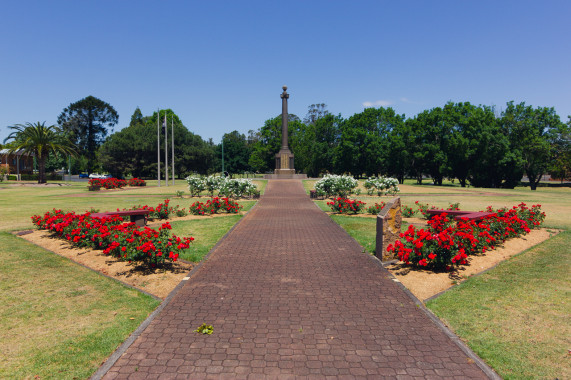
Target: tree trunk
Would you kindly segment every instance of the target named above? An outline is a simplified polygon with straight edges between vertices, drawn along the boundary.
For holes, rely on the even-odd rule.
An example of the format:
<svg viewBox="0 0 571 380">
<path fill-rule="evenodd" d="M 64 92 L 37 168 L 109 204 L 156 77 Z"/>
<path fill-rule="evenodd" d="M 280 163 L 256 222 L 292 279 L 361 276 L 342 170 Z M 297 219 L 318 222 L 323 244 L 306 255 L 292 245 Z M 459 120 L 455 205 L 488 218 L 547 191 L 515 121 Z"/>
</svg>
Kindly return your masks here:
<svg viewBox="0 0 571 380">
<path fill-rule="evenodd" d="M 543 174 L 543 172 L 538 173 L 536 177 L 533 173 L 531 173 L 526 171 L 526 173 L 528 176 L 530 187 L 532 191 L 536 190 L 537 186 L 539 183 Z"/>
<path fill-rule="evenodd" d="M 43 155 L 41 158 L 40 156 L 38 160 L 39 162 L 38 181 L 39 184 L 43 184 L 46 183 L 45 168 L 45 163 L 46 159 Z"/>
</svg>

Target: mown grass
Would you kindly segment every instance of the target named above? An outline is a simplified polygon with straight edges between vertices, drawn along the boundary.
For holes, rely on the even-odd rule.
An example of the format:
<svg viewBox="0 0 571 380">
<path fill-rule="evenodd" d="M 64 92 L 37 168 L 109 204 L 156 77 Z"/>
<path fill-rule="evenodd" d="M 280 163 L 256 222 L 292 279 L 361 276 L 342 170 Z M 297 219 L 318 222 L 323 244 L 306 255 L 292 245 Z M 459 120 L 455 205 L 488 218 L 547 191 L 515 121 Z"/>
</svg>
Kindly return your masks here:
<svg viewBox="0 0 571 380">
<path fill-rule="evenodd" d="M 544 226 L 565 230 L 561 234 L 514 257 L 482 275 L 473 277 L 428 303 L 428 307 L 465 341 L 481 357 L 503 377 L 509 379 L 558 378 L 571 378 L 571 367 L 568 355 L 570 330 L 568 320 L 571 310 L 571 280 L 570 274 L 571 254 L 571 188 L 538 188 L 535 192 L 527 188 L 505 189 L 489 189 L 463 188 L 451 184 L 445 187 L 406 184 L 401 186 L 400 200 L 406 205 L 413 206 L 415 201 L 442 207 L 458 202 L 462 210 L 482 210 L 489 205 L 495 207 L 510 207 L 525 201 L 528 205 L 540 204 L 547 215 Z M 374 218 L 367 218 L 333 215 L 333 219 L 345 229 L 369 252 L 373 253 L 376 231 Z M 392 197 L 370 197 L 361 195 L 351 197 L 372 204 Z M 317 204 L 323 211 L 331 211 L 325 200 L 317 200 Z M 306 190 L 314 188 L 311 180 L 304 183 Z"/>
<path fill-rule="evenodd" d="M 157 300 L 102 276 L 5 232 L 0 232 L 0 309 L 0 352 L 2 359 L 0 363 L 0 378 L 53 378 L 64 379 L 87 378 L 149 314 L 159 304 Z"/>
<path fill-rule="evenodd" d="M 175 186 L 156 188 L 151 180 L 148 187 L 111 191 L 88 192 L 86 183 L 64 183 L 60 186 L 25 187 L 8 183 L 0 183 L 0 306 L 0 378 L 34 378 L 75 379 L 88 378 L 99 366 L 139 325 L 160 303 L 154 299 L 12 235 L 9 231 L 32 229 L 30 216 L 43 213 L 54 208 L 79 212 L 94 209 L 105 211 L 127 208 L 137 205 L 155 206 L 169 197 L 171 206 L 177 205 L 186 209 L 199 198 L 178 198 L 175 191 L 188 191 L 185 181 L 177 181 Z M 173 230 L 177 235 L 195 237 L 192 247 L 183 258 L 198 262 L 242 216 L 230 215 L 221 217 L 172 222 Z M 240 202 L 245 212 L 254 205 L 255 201 L 245 200 Z M 264 187 L 267 181 L 256 181 Z"/>
<path fill-rule="evenodd" d="M 237 222 L 243 216 L 237 215 L 226 215 L 219 217 L 211 218 L 207 216 L 202 219 L 197 219 L 186 221 L 175 221 L 171 223 L 173 233 L 178 236 L 191 236 L 195 238 L 190 248 L 183 253 L 180 257 L 185 260 L 195 262 L 199 262 L 214 246 Z"/>
<path fill-rule="evenodd" d="M 455 330 L 470 347 L 505 379 L 560 378 L 571 379 L 571 366 L 568 352 L 571 329 L 569 318 L 571 311 L 571 283 L 569 272 L 571 261 L 571 233 L 567 231 L 501 264 L 493 270 L 472 278 L 426 304 L 430 309 Z"/>
</svg>

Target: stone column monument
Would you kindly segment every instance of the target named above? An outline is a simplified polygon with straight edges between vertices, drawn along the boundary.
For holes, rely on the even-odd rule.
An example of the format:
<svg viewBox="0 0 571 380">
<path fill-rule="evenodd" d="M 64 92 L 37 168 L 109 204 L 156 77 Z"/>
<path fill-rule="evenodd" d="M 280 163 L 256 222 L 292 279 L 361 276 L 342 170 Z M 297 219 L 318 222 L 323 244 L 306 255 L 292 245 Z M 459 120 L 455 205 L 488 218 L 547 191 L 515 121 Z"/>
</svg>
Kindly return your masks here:
<svg viewBox="0 0 571 380">
<path fill-rule="evenodd" d="M 274 174 L 279 177 L 286 178 L 292 178 L 295 173 L 294 166 L 294 156 L 289 149 L 288 144 L 288 101 L 289 95 L 286 91 L 288 86 L 283 86 L 283 91 L 281 95 L 282 103 L 282 142 L 280 151 L 275 156 L 276 165 Z"/>
</svg>

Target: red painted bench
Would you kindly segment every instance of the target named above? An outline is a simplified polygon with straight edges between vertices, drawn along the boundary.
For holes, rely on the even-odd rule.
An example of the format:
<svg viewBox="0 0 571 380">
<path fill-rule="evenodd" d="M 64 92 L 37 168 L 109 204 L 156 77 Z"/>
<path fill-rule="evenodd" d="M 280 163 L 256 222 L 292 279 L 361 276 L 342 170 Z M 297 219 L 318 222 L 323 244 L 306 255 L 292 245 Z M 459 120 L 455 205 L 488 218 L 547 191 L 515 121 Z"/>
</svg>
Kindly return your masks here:
<svg viewBox="0 0 571 380">
<path fill-rule="evenodd" d="M 480 220 L 488 216 L 494 214 L 490 212 L 478 212 L 470 211 L 450 210 L 446 210 L 430 209 L 426 212 L 432 217 L 435 215 L 446 214 L 454 217 L 455 220 L 459 220 L 463 218 L 476 221 Z"/>
<path fill-rule="evenodd" d="M 120 217 L 129 216 L 130 218 L 130 222 L 134 223 L 138 226 L 142 227 L 146 225 L 149 212 L 149 210 L 128 210 L 124 211 L 116 211 L 108 212 L 92 213 L 90 217 L 101 218 L 111 216 L 122 216 Z"/>
</svg>

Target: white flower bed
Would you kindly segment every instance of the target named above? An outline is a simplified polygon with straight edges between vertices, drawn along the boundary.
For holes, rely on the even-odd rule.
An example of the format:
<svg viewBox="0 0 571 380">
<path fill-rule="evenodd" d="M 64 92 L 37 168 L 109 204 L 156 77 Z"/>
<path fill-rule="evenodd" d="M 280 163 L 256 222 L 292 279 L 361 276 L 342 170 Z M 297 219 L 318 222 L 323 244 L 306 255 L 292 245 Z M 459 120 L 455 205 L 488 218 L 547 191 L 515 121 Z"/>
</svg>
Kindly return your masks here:
<svg viewBox="0 0 571 380">
<path fill-rule="evenodd" d="M 315 184 L 316 194 L 320 196 L 333 196 L 346 197 L 352 193 L 354 189 L 358 186 L 358 182 L 352 176 L 340 175 L 331 175 L 326 175 Z"/>
<path fill-rule="evenodd" d="M 191 196 L 198 196 L 202 191 L 207 190 L 211 197 L 215 193 L 213 192 L 218 191 L 218 195 L 222 196 L 239 198 L 243 196 L 250 196 L 258 193 L 258 189 L 252 182 L 250 179 L 232 179 L 221 176 L 216 176 L 212 175 L 207 177 L 203 177 L 196 175 L 185 177 L 190 190 Z"/>
<path fill-rule="evenodd" d="M 379 196 L 388 194 L 393 195 L 399 192 L 400 190 L 398 186 L 398 180 L 394 178 L 388 177 L 370 177 L 365 181 L 364 186 L 367 190 L 369 195 L 371 195 L 376 192 Z"/>
</svg>

